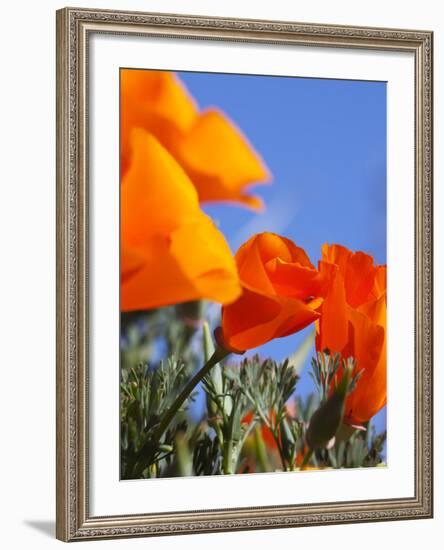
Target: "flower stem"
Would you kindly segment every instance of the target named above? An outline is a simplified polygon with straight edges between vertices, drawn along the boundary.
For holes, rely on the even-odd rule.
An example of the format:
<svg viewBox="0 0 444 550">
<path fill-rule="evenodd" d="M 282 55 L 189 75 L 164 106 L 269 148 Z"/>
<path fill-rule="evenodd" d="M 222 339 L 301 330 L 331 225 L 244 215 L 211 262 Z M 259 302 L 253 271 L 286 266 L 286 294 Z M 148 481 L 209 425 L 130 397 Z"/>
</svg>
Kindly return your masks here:
<svg viewBox="0 0 444 550">
<path fill-rule="evenodd" d="M 229 438 L 224 441 L 223 450 L 223 474 L 233 474 L 233 442 L 231 438 Z"/>
<path fill-rule="evenodd" d="M 227 356 L 230 352 L 222 347 L 217 347 L 213 354 L 205 364 L 188 382 L 165 415 L 161 421 L 153 436 L 154 441 L 160 441 L 160 439 L 168 427 L 174 417 L 184 402 L 198 384 L 208 373 L 214 366 Z"/>
<path fill-rule="evenodd" d="M 138 456 L 132 468 L 133 472 L 133 477 L 137 478 L 141 476 L 153 457 L 149 458 L 147 464 L 146 455 L 150 456 L 151 450 L 157 448 L 164 433 L 180 408 L 184 402 L 198 384 L 213 367 L 231 352 L 221 347 L 217 347 L 213 354 L 199 371 L 190 379 L 165 415 L 160 422 L 152 437 L 143 446 L 138 452 Z"/>
<path fill-rule="evenodd" d="M 255 446 L 256 456 L 259 463 L 263 472 L 267 472 L 272 471 L 269 464 L 265 444 L 262 435 L 261 431 L 260 426 L 255 426 L 254 432 L 255 440 Z"/>
<path fill-rule="evenodd" d="M 313 451 L 312 449 L 308 449 L 306 452 L 301 465 L 300 468 L 301 471 L 306 469 L 309 462 L 313 453 Z"/>
<path fill-rule="evenodd" d="M 284 471 L 287 471 L 288 469 L 286 461 L 282 447 L 280 443 L 279 436 L 275 431 L 272 431 L 272 434 L 278 449 L 278 451 L 282 465 Z"/>
</svg>

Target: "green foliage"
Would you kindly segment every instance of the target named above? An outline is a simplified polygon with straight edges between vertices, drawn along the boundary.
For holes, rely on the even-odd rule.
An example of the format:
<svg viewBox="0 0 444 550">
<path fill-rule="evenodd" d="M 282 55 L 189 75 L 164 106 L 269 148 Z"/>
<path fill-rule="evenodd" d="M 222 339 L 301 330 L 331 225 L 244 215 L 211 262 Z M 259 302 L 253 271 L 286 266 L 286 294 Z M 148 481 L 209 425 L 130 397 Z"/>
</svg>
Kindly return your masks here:
<svg viewBox="0 0 444 550">
<path fill-rule="evenodd" d="M 350 378 L 347 382 L 345 390 L 348 394 L 352 392 L 361 376 L 363 371 L 354 372 L 356 369 L 356 363 L 354 359 L 350 358 L 341 361 L 341 355 L 336 353 L 331 354 L 327 350 L 324 352 L 317 352 L 316 357 L 312 358 L 311 363 L 312 368 L 310 374 L 314 382 L 322 403 L 327 400 L 333 388 L 336 389 L 343 379 L 342 374 L 348 370 Z"/>
<path fill-rule="evenodd" d="M 239 377 L 241 385 L 253 406 L 257 421 L 267 428 L 273 438 L 280 457 L 280 469 L 292 469 L 300 443 L 302 432 L 302 426 L 300 422 L 289 415 L 286 405 L 295 390 L 299 376 L 294 366 L 287 360 L 280 364 L 270 359 L 263 361 L 256 354 L 252 359 L 242 361 L 239 371 Z"/>
<path fill-rule="evenodd" d="M 148 477 L 159 475 L 173 453 L 177 434 L 186 430 L 187 422 L 185 414 L 186 406 L 180 411 L 174 424 L 166 433 L 162 440 L 156 444 L 153 435 L 162 417 L 171 406 L 189 375 L 186 364 L 182 361 L 171 358 L 166 361 L 161 361 L 157 367 L 149 368 L 141 363 L 131 369 L 121 369 L 120 402 L 121 424 L 121 478 L 130 480 L 136 473 Z M 192 394 L 190 400 L 194 399 Z"/>
<path fill-rule="evenodd" d="M 373 467 L 383 465 L 381 455 L 386 437 L 386 432 L 376 435 L 374 430 L 369 425 L 366 431 L 360 430 L 354 430 L 351 436 L 346 440 L 337 441 L 332 449 L 327 450 L 318 451 L 316 455 L 316 461 L 318 465 L 324 467 L 342 468 Z"/>
<path fill-rule="evenodd" d="M 360 373 L 341 382 L 343 370 L 355 371 L 353 359 L 342 365 L 338 355 L 318 354 L 312 361 L 312 375 L 317 392 L 302 398 L 297 392 L 299 373 L 313 339 L 312 332 L 291 357 L 281 363 L 255 356 L 234 363 L 233 356 L 213 366 L 202 380 L 200 387 L 205 399 L 198 402 L 205 408 L 199 415 L 193 404 L 199 390 L 191 392 L 163 433 L 159 433 L 159 427 L 187 383 L 213 354 L 214 347 L 208 326 L 204 324 L 203 334 L 191 320 L 201 316 L 201 305 L 185 304 L 179 308 L 164 308 L 148 314 L 130 314 L 121 321 L 124 340 L 121 352 L 120 414 L 121 418 L 121 478 L 126 479 L 296 470 L 301 467 L 340 468 L 373 467 L 383 464 L 382 456 L 386 433 L 376 434 L 370 424 L 363 430 L 357 430 L 342 423 L 342 414 L 336 415 L 334 422 L 328 410 L 333 394 L 338 393 L 343 401 L 346 391 L 351 391 L 359 381 Z M 315 431 L 317 436 L 330 423 L 334 424 L 326 438 L 319 438 L 311 450 L 306 444 L 313 435 L 316 417 L 322 419 Z M 164 351 L 165 360 L 152 361 L 159 349 Z"/>
</svg>

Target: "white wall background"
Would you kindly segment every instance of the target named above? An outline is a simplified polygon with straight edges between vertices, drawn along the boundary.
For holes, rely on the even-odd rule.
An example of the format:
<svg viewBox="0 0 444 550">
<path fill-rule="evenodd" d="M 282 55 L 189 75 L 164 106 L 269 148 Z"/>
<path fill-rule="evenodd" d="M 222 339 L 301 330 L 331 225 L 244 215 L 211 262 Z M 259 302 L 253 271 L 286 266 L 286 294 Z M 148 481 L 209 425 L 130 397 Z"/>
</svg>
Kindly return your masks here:
<svg viewBox="0 0 444 550">
<path fill-rule="evenodd" d="M 1 177 L 0 224 L 0 366 L 1 370 L 0 403 L 0 482 L 1 546 L 8 549 L 23 548 L 51 548 L 62 544 L 54 539 L 55 494 L 55 417 L 54 410 L 55 382 L 55 98 L 55 10 L 66 4 L 53 0 L 39 2 L 23 1 L 2 5 L 0 42 L 0 171 Z M 104 8 L 302 21 L 309 22 L 429 29 L 435 31 L 435 331 L 438 351 L 444 327 L 442 281 L 444 277 L 444 211 L 442 180 L 444 163 L 439 153 L 443 151 L 444 27 L 440 0 L 377 0 L 358 2 L 351 0 L 313 0 L 304 3 L 287 0 L 219 0 L 212 2 L 201 0 L 124 0 L 73 2 L 68 5 Z M 444 402 L 439 388 L 444 388 L 443 367 L 438 352 L 435 364 L 435 518 L 431 520 L 234 533 L 86 543 L 101 548 L 154 548 L 158 550 L 174 548 L 222 548 L 235 545 L 253 545 L 257 548 L 284 547 L 316 548 L 327 544 L 331 550 L 351 546 L 360 549 L 387 548 L 400 543 L 405 550 L 421 547 L 438 548 L 444 532 L 444 431 Z"/>
</svg>

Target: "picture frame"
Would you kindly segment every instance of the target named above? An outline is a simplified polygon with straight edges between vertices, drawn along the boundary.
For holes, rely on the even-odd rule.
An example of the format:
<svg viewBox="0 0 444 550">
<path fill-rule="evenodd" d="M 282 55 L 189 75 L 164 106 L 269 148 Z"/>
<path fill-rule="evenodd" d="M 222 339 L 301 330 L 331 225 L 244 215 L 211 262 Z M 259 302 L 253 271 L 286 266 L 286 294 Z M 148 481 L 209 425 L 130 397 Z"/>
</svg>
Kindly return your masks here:
<svg viewBox="0 0 444 550">
<path fill-rule="evenodd" d="M 428 518 L 433 516 L 433 414 L 432 283 L 433 207 L 432 197 L 433 175 L 433 32 L 426 31 L 373 28 L 272 21 L 263 21 L 167 14 L 65 8 L 57 11 L 57 382 L 56 408 L 57 420 L 56 524 L 57 538 L 64 541 L 260 529 Z M 257 506 L 240 506 L 233 501 L 233 505 L 172 511 L 166 507 L 153 512 L 102 514 L 93 514 L 90 487 L 98 465 L 92 468 L 91 437 L 97 437 L 97 430 L 91 430 L 91 415 L 94 408 L 91 398 L 94 382 L 91 377 L 90 355 L 95 335 L 91 333 L 91 301 L 90 282 L 94 278 L 90 227 L 98 203 L 90 200 L 90 181 L 94 159 L 90 158 L 91 132 L 90 92 L 96 82 L 89 73 L 91 38 L 98 36 L 148 37 L 152 40 L 172 39 L 196 43 L 217 43 L 221 46 L 258 44 L 263 47 L 312 48 L 319 52 L 330 50 L 399 53 L 411 54 L 414 71 L 410 92 L 414 96 L 413 115 L 414 120 L 412 188 L 404 192 L 414 205 L 412 243 L 414 295 L 410 295 L 414 351 L 412 355 L 413 407 L 408 420 L 414 442 L 411 449 L 413 468 L 411 496 L 355 500 L 273 504 Z"/>
</svg>

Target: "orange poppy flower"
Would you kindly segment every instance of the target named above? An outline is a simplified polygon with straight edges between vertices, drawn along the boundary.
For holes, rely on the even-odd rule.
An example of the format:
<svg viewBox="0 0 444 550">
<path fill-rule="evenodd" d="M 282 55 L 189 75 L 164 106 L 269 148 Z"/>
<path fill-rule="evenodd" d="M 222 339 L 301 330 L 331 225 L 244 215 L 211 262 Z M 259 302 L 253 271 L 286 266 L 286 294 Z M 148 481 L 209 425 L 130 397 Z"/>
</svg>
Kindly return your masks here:
<svg viewBox="0 0 444 550">
<path fill-rule="evenodd" d="M 254 236 L 240 247 L 236 255 L 236 261 L 243 292 L 239 299 L 233 303 L 222 308 L 222 328 L 218 335 L 221 344 L 228 349 L 241 351 L 259 346 L 275 338 L 282 337 L 295 333 L 319 318 L 319 308 L 322 302 L 321 294 L 323 286 L 323 280 L 319 272 L 311 263 L 303 249 L 298 247 L 290 240 L 272 233 L 262 233 Z"/>
<path fill-rule="evenodd" d="M 354 391 L 346 398 L 345 421 L 350 424 L 361 425 L 375 415 L 386 403 L 386 266 L 381 265 L 375 266 L 372 257 L 362 252 L 354 253 L 342 246 L 325 244 L 322 249 L 322 259 L 320 263 L 320 270 L 326 273 L 329 281 L 324 303 L 321 308 L 321 317 L 317 324 L 316 346 L 318 351 L 330 350 L 341 354 L 343 358 L 354 357 L 357 363 L 357 370 L 363 372 Z"/>
<path fill-rule="evenodd" d="M 141 127 L 154 135 L 184 169 L 196 188 L 200 201 L 227 201 L 245 205 L 254 209 L 259 209 L 263 206 L 260 198 L 246 193 L 246 187 L 254 183 L 264 183 L 270 180 L 270 175 L 264 163 L 240 131 L 224 114 L 213 108 L 200 113 L 195 102 L 175 74 L 169 72 L 126 69 L 121 71 L 121 175 L 125 174 L 131 164 L 131 130 L 135 127 Z"/>
<path fill-rule="evenodd" d="M 181 167 L 155 137 L 141 129 L 134 129 L 131 136 L 132 160 L 121 184 L 121 310 L 126 311 L 151 308 L 204 298 L 224 304 L 236 300 L 241 291 L 235 263 L 230 250 L 222 234 L 207 215 L 200 209 L 196 190 Z"/>
</svg>

